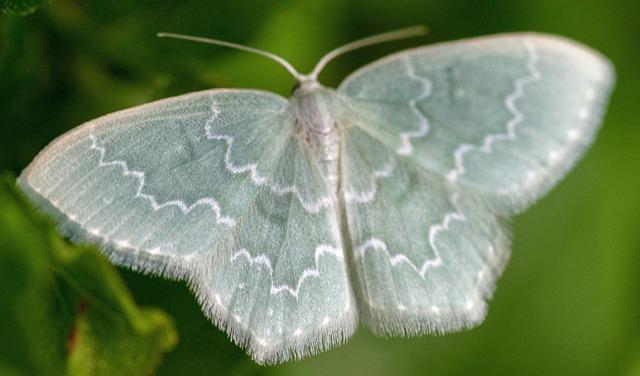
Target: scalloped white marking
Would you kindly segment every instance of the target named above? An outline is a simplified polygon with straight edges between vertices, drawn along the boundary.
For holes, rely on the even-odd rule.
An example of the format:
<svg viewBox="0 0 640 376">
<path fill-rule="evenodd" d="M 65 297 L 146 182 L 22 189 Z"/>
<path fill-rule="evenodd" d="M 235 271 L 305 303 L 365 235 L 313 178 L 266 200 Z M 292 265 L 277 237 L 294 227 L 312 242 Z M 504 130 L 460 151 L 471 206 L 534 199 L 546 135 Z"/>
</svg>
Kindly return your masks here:
<svg viewBox="0 0 640 376">
<path fill-rule="evenodd" d="M 429 121 L 417 107 L 417 103 L 425 99 L 431 95 L 433 83 L 426 78 L 416 75 L 415 68 L 406 56 L 402 61 L 403 61 L 406 66 L 409 79 L 410 78 L 421 83 L 423 91 L 415 98 L 408 103 L 412 111 L 417 115 L 420 120 L 419 127 L 417 131 L 402 132 L 400 136 L 402 143 L 401 147 L 397 149 L 397 153 L 401 155 L 410 155 L 413 151 L 413 147 L 411 143 L 411 138 L 420 138 L 426 136 L 430 128 Z"/>
<path fill-rule="evenodd" d="M 400 264 L 406 264 L 424 279 L 427 270 L 432 267 L 437 267 L 441 265 L 442 261 L 436 242 L 436 238 L 438 234 L 449 229 L 450 224 L 452 220 L 461 221 L 466 221 L 466 216 L 460 210 L 457 203 L 458 197 L 458 192 L 452 192 L 450 199 L 455 211 L 446 213 L 442 221 L 429 227 L 429 244 L 434 253 L 435 257 L 426 259 L 420 266 L 417 265 L 408 258 L 406 254 L 401 253 L 391 256 L 386 244 L 383 240 L 373 237 L 370 238 L 356 248 L 356 256 L 363 257 L 367 249 L 371 248 L 381 250 L 386 253 L 392 266 L 396 266 Z"/>
<path fill-rule="evenodd" d="M 224 157 L 225 168 L 233 174 L 237 174 L 249 172 L 251 181 L 258 186 L 267 186 L 271 192 L 277 195 L 294 194 L 306 212 L 311 213 L 317 213 L 323 208 L 332 206 L 333 200 L 331 196 L 325 196 L 313 201 L 306 201 L 295 184 L 285 186 L 281 186 L 274 182 L 270 177 L 262 175 L 257 171 L 257 163 L 250 163 L 243 165 L 235 165 L 231 160 L 230 156 L 234 141 L 234 137 L 227 135 L 214 133 L 212 129 L 212 124 L 220 112 L 216 107 L 214 102 L 211 106 L 212 117 L 205 123 L 205 129 L 206 137 L 211 140 L 224 140 L 227 146 Z"/>
<path fill-rule="evenodd" d="M 374 199 L 377 192 L 377 180 L 381 178 L 385 178 L 391 176 L 394 167 L 391 162 L 387 162 L 382 168 L 378 170 L 374 170 L 372 174 L 371 185 L 370 189 L 364 192 L 360 192 L 356 193 L 347 191 L 345 191 L 344 196 L 346 202 L 366 203 L 370 202 Z"/>
<path fill-rule="evenodd" d="M 221 211 L 219 203 L 212 197 L 201 198 L 189 206 L 183 200 L 173 200 L 162 203 L 158 203 L 154 196 L 143 192 L 145 184 L 145 172 L 130 169 L 125 161 L 119 160 L 105 161 L 106 151 L 105 146 L 100 146 L 96 136 L 90 134 L 89 137 L 92 143 L 90 148 L 99 152 L 99 160 L 98 167 L 116 166 L 120 168 L 123 176 L 131 176 L 138 180 L 138 186 L 136 192 L 135 197 L 144 199 L 149 201 L 153 210 L 157 211 L 164 208 L 173 206 L 179 208 L 183 214 L 187 214 L 199 206 L 209 206 L 215 215 L 216 219 L 216 223 L 225 225 L 231 227 L 235 226 L 235 221 L 233 218 L 221 215 Z"/>
<path fill-rule="evenodd" d="M 443 219 L 440 223 L 430 226 L 429 231 L 429 241 L 430 245 L 438 257 L 438 261 L 440 261 L 440 257 L 437 251 L 437 247 L 435 243 L 436 237 L 438 234 L 449 229 L 450 223 L 454 220 L 463 222 L 466 221 L 466 216 L 461 211 L 458 206 L 458 196 L 459 196 L 457 192 L 452 192 L 450 198 L 451 203 L 455 209 L 454 211 L 446 213 Z"/>
<path fill-rule="evenodd" d="M 252 256 L 245 248 L 238 251 L 231 256 L 231 262 L 235 261 L 241 257 L 247 260 L 251 266 L 255 265 L 259 268 L 264 267 L 268 272 L 271 278 L 272 282 L 270 289 L 270 294 L 275 295 L 284 291 L 288 292 L 292 296 L 297 299 L 303 283 L 306 279 L 312 277 L 317 278 L 320 276 L 319 265 L 319 258 L 325 254 L 332 255 L 341 262 L 344 258 L 342 251 L 338 248 L 326 244 L 322 244 L 315 247 L 314 255 L 315 267 L 309 268 L 303 270 L 294 287 L 284 284 L 276 286 L 273 282 L 273 267 L 270 258 L 263 254 Z"/>
<path fill-rule="evenodd" d="M 505 99 L 505 106 L 512 115 L 506 125 L 506 132 L 502 133 L 492 134 L 485 136 L 480 146 L 469 144 L 461 144 L 454 152 L 454 163 L 455 167 L 447 173 L 447 179 L 452 183 L 465 173 L 464 162 L 464 158 L 467 153 L 475 149 L 489 154 L 492 150 L 492 146 L 495 142 L 505 140 L 515 140 L 516 136 L 515 130 L 517 125 L 523 121 L 524 117 L 523 113 L 516 107 L 515 102 L 519 99 L 523 97 L 525 86 L 534 82 L 541 80 L 542 76 L 536 65 L 538 61 L 538 56 L 533 42 L 525 39 L 523 42 L 527 55 L 527 64 L 526 62 L 527 73 L 525 76 L 518 78 L 514 81 L 514 90 Z"/>
<path fill-rule="evenodd" d="M 502 188 L 498 190 L 498 194 L 503 195 L 508 195 L 518 191 L 529 191 L 531 188 L 544 182 L 547 177 L 568 159 L 573 152 L 572 143 L 570 147 L 566 147 L 562 149 L 550 151 L 547 156 L 548 160 L 548 164 L 536 170 L 528 171 L 526 177 L 523 182 L 517 182 L 506 188 Z M 570 141 L 574 142 L 578 141 L 586 130 L 579 125 L 567 131 L 567 137 Z M 578 112 L 578 116 L 583 123 L 589 119 L 590 113 L 588 107 L 582 107 Z M 589 89 L 584 96 L 588 106 L 595 99 L 596 93 L 594 89 Z"/>
<path fill-rule="evenodd" d="M 383 240 L 373 237 L 371 237 L 355 249 L 357 257 L 364 257 L 367 250 L 372 249 L 383 251 L 387 256 L 392 266 L 396 266 L 400 264 L 406 264 L 424 279 L 427 268 L 441 264 L 441 260 L 439 256 L 433 259 L 427 259 L 424 263 L 419 266 L 413 262 L 404 254 L 398 254 L 391 256 L 386 244 Z"/>
<path fill-rule="evenodd" d="M 100 229 L 89 227 L 74 221 L 75 224 L 81 229 L 91 235 L 102 240 L 105 244 L 109 244 L 114 247 L 120 249 L 130 249 L 136 256 L 141 253 L 145 253 L 154 256 L 162 254 L 163 257 L 167 257 L 181 259 L 188 262 L 194 258 L 194 254 L 180 255 L 175 255 L 167 253 L 163 253 L 161 248 L 157 247 L 146 249 L 140 248 L 130 243 L 126 240 L 112 240 L 109 235 L 103 234 Z M 64 213 L 63 209 L 59 205 L 59 203 L 53 200 L 49 203 L 60 212 Z M 43 196 L 43 192 L 33 186 L 30 187 L 40 195 Z M 68 216 L 71 221 L 72 220 L 70 216 Z"/>
</svg>

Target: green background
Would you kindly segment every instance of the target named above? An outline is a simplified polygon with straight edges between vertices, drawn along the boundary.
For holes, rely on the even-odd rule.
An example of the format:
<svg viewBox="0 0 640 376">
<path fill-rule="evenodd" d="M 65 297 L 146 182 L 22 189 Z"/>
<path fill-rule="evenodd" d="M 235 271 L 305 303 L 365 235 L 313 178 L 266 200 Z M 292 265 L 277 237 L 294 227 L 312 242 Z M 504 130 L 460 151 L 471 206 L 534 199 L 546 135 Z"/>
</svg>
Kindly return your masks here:
<svg viewBox="0 0 640 376">
<path fill-rule="evenodd" d="M 320 80 L 332 87 L 354 69 L 392 51 L 411 46 L 500 32 L 535 30 L 568 36 L 598 49 L 615 63 L 618 79 L 602 131 L 582 162 L 546 197 L 515 221 L 512 259 L 500 281 L 485 323 L 472 331 L 444 336 L 382 339 L 361 328 L 347 344 L 317 356 L 272 367 L 257 366 L 204 317 L 185 284 L 118 270 L 138 305 L 158 307 L 172 318 L 179 337 L 176 347 L 166 355 L 155 372 L 159 374 L 327 374 L 419 374 L 438 375 L 485 374 L 640 375 L 640 21 L 640 1 L 558 0 L 493 1 L 459 0 L 403 1 L 373 0 L 281 1 L 51 0 L 30 14 L 0 13 L 0 169 L 17 175 L 43 146 L 63 132 L 100 115 L 169 96 L 215 87 L 253 87 L 288 95 L 294 82 L 281 67 L 260 57 L 216 47 L 156 38 L 155 32 L 168 31 L 220 38 L 269 50 L 286 58 L 304 73 L 329 49 L 360 37 L 415 24 L 426 24 L 431 30 L 429 37 L 386 44 L 351 53 L 330 64 Z M 21 239 L 30 239 L 29 227 L 4 232 L 18 239 L 12 243 L 0 238 L 1 252 L 21 255 Z M 19 330 L 36 330 L 0 324 L 1 336 L 20 336 Z M 23 205 L 17 195 L 3 194 L 0 206 Z M 28 281 L 0 288 L 5 297 L 29 285 Z M 0 347 L 0 374 L 3 358 L 10 359 L 11 346 Z M 4 264 L 19 276 L 24 263 Z M 14 1 L 0 1 L 5 9 L 17 9 Z M 0 295 L 0 306 L 9 303 Z"/>
</svg>

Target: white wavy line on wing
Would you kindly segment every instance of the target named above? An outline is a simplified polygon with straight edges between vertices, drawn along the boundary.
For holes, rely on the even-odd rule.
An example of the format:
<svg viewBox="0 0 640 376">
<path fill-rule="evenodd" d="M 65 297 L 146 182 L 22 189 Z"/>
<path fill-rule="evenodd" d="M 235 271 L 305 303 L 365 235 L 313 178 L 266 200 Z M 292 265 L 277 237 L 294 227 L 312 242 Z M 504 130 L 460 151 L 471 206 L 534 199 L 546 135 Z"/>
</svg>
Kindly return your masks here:
<svg viewBox="0 0 640 376">
<path fill-rule="evenodd" d="M 455 167 L 447 174 L 447 179 L 451 182 L 455 182 L 459 177 L 465 173 L 464 162 L 464 156 L 473 149 L 477 149 L 485 153 L 491 152 L 493 143 L 502 140 L 514 140 L 516 137 L 515 128 L 524 118 L 523 113 L 516 107 L 515 102 L 524 96 L 524 88 L 526 85 L 540 80 L 542 76 L 536 65 L 538 61 L 538 56 L 533 42 L 525 39 L 523 42 L 528 57 L 526 65 L 527 71 L 526 75 L 515 80 L 514 83 L 514 90 L 506 97 L 504 102 L 507 109 L 512 115 L 506 125 L 506 132 L 494 134 L 490 134 L 484 137 L 482 144 L 478 146 L 470 144 L 461 144 L 454 152 L 454 163 Z"/>
<path fill-rule="evenodd" d="M 385 242 L 379 238 L 371 237 L 364 242 L 360 246 L 356 248 L 356 254 L 360 257 L 364 257 L 367 250 L 374 249 L 383 251 L 387 256 L 391 265 L 395 267 L 399 264 L 406 264 L 424 279 L 427 269 L 441 265 L 442 261 L 438 254 L 436 258 L 425 260 L 419 267 L 404 254 L 391 255 Z M 437 251 L 433 251 L 437 254 Z"/>
<path fill-rule="evenodd" d="M 416 131 L 403 132 L 399 135 L 402 141 L 402 146 L 396 150 L 400 155 L 410 155 L 413 151 L 413 147 L 411 143 L 411 138 L 418 138 L 426 136 L 430 128 L 428 119 L 424 115 L 417 107 L 417 102 L 424 100 L 432 94 L 432 82 L 429 80 L 416 74 L 414 65 L 406 58 L 402 60 L 405 64 L 407 68 L 408 77 L 423 84 L 423 92 L 408 103 L 411 109 L 420 119 L 419 129 Z"/>
<path fill-rule="evenodd" d="M 257 169 L 257 164 L 253 163 L 237 166 L 230 160 L 230 155 L 234 140 L 233 136 L 213 133 L 212 129 L 212 123 L 219 113 L 219 111 L 213 102 L 211 106 L 212 116 L 205 124 L 206 137 L 211 140 L 223 140 L 228 145 L 224 157 L 225 166 L 228 171 L 234 174 L 249 172 L 251 181 L 258 186 L 264 185 L 270 189 L 270 191 L 278 195 L 290 194 L 294 194 L 304 209 L 309 213 L 317 213 L 323 208 L 331 206 L 333 202 L 332 198 L 329 196 L 322 197 L 315 201 L 307 201 L 303 198 L 301 193 L 295 184 L 287 186 L 281 186 L 273 182 L 269 177 L 260 175 Z"/>
<path fill-rule="evenodd" d="M 367 203 L 373 200 L 377 192 L 377 180 L 380 178 L 389 177 L 393 170 L 393 165 L 390 161 L 384 165 L 382 169 L 374 170 L 372 174 L 372 187 L 368 190 L 364 192 L 355 193 L 346 191 L 344 194 L 345 201 L 350 202 L 363 203 Z"/>
<path fill-rule="evenodd" d="M 330 254 L 334 256 L 339 260 L 343 260 L 343 254 L 340 249 L 326 244 L 321 244 L 316 247 L 314 253 L 315 267 L 304 269 L 297 281 L 295 288 L 285 284 L 279 285 L 274 285 L 273 280 L 273 267 L 270 258 L 263 254 L 252 256 L 246 249 L 242 249 L 233 254 L 231 257 L 232 262 L 241 257 L 245 258 L 252 267 L 255 263 L 259 267 L 263 265 L 268 272 L 272 280 L 270 290 L 270 295 L 275 295 L 284 291 L 285 291 L 297 299 L 302 285 L 307 278 L 320 276 L 319 265 L 319 258 L 325 254 Z"/>
<path fill-rule="evenodd" d="M 429 231 L 429 243 L 432 248 L 436 254 L 437 258 L 440 259 L 440 256 L 435 243 L 436 237 L 438 234 L 449 229 L 450 223 L 454 220 L 462 222 L 466 221 L 466 217 L 459 208 L 458 203 L 458 196 L 459 196 L 457 192 L 452 192 L 450 196 L 450 201 L 453 206 L 456 210 L 446 213 L 443 219 L 440 223 L 430 226 Z"/>
<path fill-rule="evenodd" d="M 429 227 L 429 244 L 434 253 L 435 257 L 427 259 L 419 266 L 410 260 L 406 254 L 400 253 L 392 256 L 389 251 L 386 244 L 383 240 L 373 237 L 370 238 L 356 248 L 356 256 L 363 257 L 366 251 L 370 248 L 382 250 L 386 253 L 392 267 L 402 263 L 406 264 L 410 267 L 424 279 L 427 270 L 431 267 L 439 267 L 442 263 L 442 259 L 436 243 L 436 237 L 441 232 L 449 229 L 450 224 L 452 220 L 462 221 L 466 221 L 466 216 L 460 210 L 457 203 L 458 193 L 452 193 L 451 198 L 451 202 L 456 211 L 446 213 L 442 221 Z"/>
<path fill-rule="evenodd" d="M 92 143 L 90 149 L 98 151 L 100 155 L 98 165 L 99 167 L 110 166 L 118 166 L 122 171 L 123 176 L 132 176 L 138 180 L 138 186 L 136 192 L 135 197 L 144 199 L 150 202 L 152 208 L 155 212 L 166 207 L 174 206 L 178 208 L 186 215 L 198 206 L 210 206 L 216 217 L 216 223 L 220 224 L 222 223 L 232 228 L 235 224 L 235 220 L 230 217 L 222 216 L 219 203 L 212 197 L 201 198 L 189 206 L 183 200 L 173 200 L 162 203 L 158 203 L 152 195 L 142 192 L 145 185 L 145 172 L 130 169 L 125 161 L 121 160 L 105 161 L 106 149 L 102 146 L 100 146 L 96 135 L 88 135 Z"/>
</svg>

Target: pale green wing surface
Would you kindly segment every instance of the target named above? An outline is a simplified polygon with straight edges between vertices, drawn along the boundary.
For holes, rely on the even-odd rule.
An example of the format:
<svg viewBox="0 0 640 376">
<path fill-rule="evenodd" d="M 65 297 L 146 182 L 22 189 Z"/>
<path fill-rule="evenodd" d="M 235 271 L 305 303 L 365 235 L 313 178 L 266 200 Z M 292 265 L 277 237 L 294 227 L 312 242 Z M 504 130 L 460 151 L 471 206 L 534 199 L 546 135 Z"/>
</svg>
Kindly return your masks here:
<svg viewBox="0 0 640 376">
<path fill-rule="evenodd" d="M 414 161 L 435 174 L 446 178 L 452 183 L 473 190 L 495 209 L 505 214 L 513 214 L 527 207 L 554 185 L 583 153 L 592 140 L 600 124 L 614 79 L 612 67 L 604 57 L 574 42 L 557 37 L 534 34 L 508 34 L 503 36 L 487 37 L 420 48 L 398 53 L 364 67 L 347 78 L 337 91 L 345 97 L 358 124 L 396 153 Z"/>
<path fill-rule="evenodd" d="M 57 219 L 65 232 L 75 240 L 99 244 L 111 259 L 122 265 L 189 281 L 208 315 L 259 362 L 272 362 L 319 351 L 344 340 L 355 329 L 355 316 L 333 200 L 312 157 L 293 134 L 287 100 L 278 96 L 258 91 L 212 90 L 159 101 L 99 118 L 65 134 L 45 149 L 20 176 L 19 184 L 41 207 Z"/>
<path fill-rule="evenodd" d="M 364 319 L 375 333 L 386 335 L 410 335 L 457 330 L 475 325 L 483 319 L 486 311 L 485 299 L 492 293 L 494 283 L 506 262 L 508 254 L 508 237 L 502 221 L 486 207 L 452 186 L 442 177 L 435 175 L 409 159 L 402 158 L 364 130 L 347 123 L 343 146 L 342 166 L 345 204 L 349 233 L 352 241 L 358 300 Z"/>
</svg>

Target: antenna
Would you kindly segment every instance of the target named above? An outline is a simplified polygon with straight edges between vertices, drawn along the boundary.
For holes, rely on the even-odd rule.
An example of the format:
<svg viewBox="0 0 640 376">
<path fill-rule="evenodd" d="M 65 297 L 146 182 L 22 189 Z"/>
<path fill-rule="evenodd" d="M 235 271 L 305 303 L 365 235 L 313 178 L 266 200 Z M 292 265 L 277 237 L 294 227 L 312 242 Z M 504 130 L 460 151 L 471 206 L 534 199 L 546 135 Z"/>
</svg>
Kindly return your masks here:
<svg viewBox="0 0 640 376">
<path fill-rule="evenodd" d="M 242 45 L 230 42 L 209 38 L 199 37 L 181 34 L 162 32 L 155 34 L 159 37 L 163 37 L 186 40 L 222 46 L 241 50 L 259 55 L 270 59 L 280 64 L 299 82 L 303 81 L 306 77 L 301 74 L 289 63 L 283 58 L 270 52 Z"/>
<path fill-rule="evenodd" d="M 157 33 L 157 37 L 166 37 L 210 44 L 232 48 L 256 54 L 270 59 L 278 63 L 282 66 L 300 83 L 306 81 L 316 81 L 320 73 L 330 61 L 343 54 L 370 45 L 401 39 L 426 35 L 428 30 L 425 26 L 419 25 L 375 35 L 357 40 L 337 48 L 324 55 L 316 65 L 309 75 L 305 75 L 300 73 L 288 62 L 283 58 L 270 52 L 222 40 L 165 32 Z"/>
<path fill-rule="evenodd" d="M 375 35 L 354 41 L 335 49 L 323 56 L 308 76 L 311 80 L 317 80 L 318 76 L 320 73 L 330 61 L 343 54 L 367 46 L 387 42 L 395 40 L 427 35 L 428 30 L 427 26 L 422 25 L 418 25 Z"/>
</svg>

